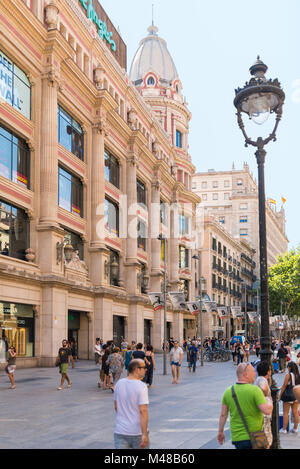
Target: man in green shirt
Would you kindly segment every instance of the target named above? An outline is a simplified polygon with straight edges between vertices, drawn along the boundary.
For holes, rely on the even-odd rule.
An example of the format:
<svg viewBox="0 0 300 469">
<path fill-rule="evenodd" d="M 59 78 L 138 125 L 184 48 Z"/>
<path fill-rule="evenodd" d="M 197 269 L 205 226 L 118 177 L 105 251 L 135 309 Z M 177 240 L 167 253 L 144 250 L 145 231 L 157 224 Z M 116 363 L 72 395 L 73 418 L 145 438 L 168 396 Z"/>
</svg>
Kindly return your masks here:
<svg viewBox="0 0 300 469">
<path fill-rule="evenodd" d="M 241 363 L 237 369 L 237 376 L 238 380 L 234 387 L 237 398 L 249 428 L 249 432 L 261 431 L 263 426 L 263 414 L 269 415 L 272 414 L 272 404 L 267 402 L 263 393 L 259 387 L 252 385 L 255 379 L 255 370 L 251 364 Z M 224 428 L 229 412 L 230 414 L 230 425 L 232 444 L 238 449 L 252 449 L 250 438 L 243 423 L 236 405 L 232 396 L 231 386 L 226 389 L 222 399 L 222 407 L 219 422 L 218 440 L 221 446 L 225 440 Z"/>
</svg>

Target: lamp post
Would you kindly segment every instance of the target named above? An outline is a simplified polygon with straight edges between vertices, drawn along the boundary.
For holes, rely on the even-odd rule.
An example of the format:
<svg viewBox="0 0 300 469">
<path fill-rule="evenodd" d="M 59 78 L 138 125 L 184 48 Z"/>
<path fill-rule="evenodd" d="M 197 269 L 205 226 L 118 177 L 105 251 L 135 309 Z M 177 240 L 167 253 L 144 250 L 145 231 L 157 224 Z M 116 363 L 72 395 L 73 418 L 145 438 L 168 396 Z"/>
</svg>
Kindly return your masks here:
<svg viewBox="0 0 300 469">
<path fill-rule="evenodd" d="M 197 330 L 199 335 L 199 329 L 200 331 L 201 347 L 200 351 L 201 365 L 202 367 L 204 365 L 203 350 L 203 326 L 202 305 L 202 281 L 205 280 L 201 275 L 201 268 L 200 257 L 199 255 L 195 255 L 191 258 L 198 261 L 198 268 L 199 266 L 198 273 L 198 282 L 199 288 L 198 286 L 199 293 L 200 311 L 198 315 L 197 322 Z M 199 324 L 200 321 L 200 326 Z"/>
<path fill-rule="evenodd" d="M 282 114 L 282 107 L 284 103 L 285 95 L 277 79 L 266 79 L 265 74 L 268 68 L 257 56 L 257 61 L 250 67 L 250 71 L 252 78 L 247 82 L 243 88 L 239 88 L 235 90 L 236 95 L 234 100 L 234 104 L 237 110 L 237 116 L 238 124 L 245 138 L 245 146 L 251 145 L 258 149 L 255 154 L 257 160 L 258 170 L 259 212 L 259 227 L 260 261 L 261 329 L 261 360 L 267 362 L 272 366 L 272 355 L 269 319 L 268 286 L 266 227 L 265 194 L 264 167 L 266 152 L 264 148 L 271 140 L 276 141 L 276 133 Z M 242 113 L 247 114 L 251 120 L 260 125 L 264 123 L 273 112 L 276 116 L 274 127 L 270 135 L 266 138 L 258 137 L 255 142 L 247 135 L 242 117 Z M 280 449 L 279 433 L 278 408 L 278 388 L 273 378 L 271 389 L 273 401 L 272 427 L 273 439 L 272 449 Z"/>
<path fill-rule="evenodd" d="M 166 238 L 163 234 L 159 234 L 158 238 L 162 243 L 163 241 L 164 251 L 164 293 L 163 291 L 164 297 L 164 340 L 163 361 L 163 375 L 167 375 L 167 354 L 166 345 L 167 339 L 166 341 L 167 331 L 167 312 L 166 307 L 167 285 L 167 278 L 166 257 Z"/>
<path fill-rule="evenodd" d="M 245 304 L 245 340 L 247 340 L 247 328 L 248 330 L 247 323 L 247 290 L 246 292 L 247 288 L 247 284 L 248 283 L 244 282 L 242 283 L 242 287 L 244 287 L 245 294 L 244 298 Z"/>
</svg>

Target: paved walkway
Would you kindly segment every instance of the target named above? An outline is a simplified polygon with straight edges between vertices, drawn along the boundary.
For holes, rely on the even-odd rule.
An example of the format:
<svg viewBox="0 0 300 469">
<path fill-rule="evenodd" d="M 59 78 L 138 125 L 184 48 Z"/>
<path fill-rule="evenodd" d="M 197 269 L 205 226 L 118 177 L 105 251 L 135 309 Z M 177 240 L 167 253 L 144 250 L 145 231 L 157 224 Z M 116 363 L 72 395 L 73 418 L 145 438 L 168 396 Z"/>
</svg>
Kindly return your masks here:
<svg viewBox="0 0 300 469">
<path fill-rule="evenodd" d="M 115 418 L 113 407 L 113 393 L 97 388 L 98 370 L 93 362 L 78 361 L 70 372 L 73 388 L 57 391 L 60 376 L 57 368 L 16 369 L 16 390 L 10 390 L 7 376 L 2 372 L 0 376 L 0 449 L 30 448 L 85 449 L 113 448 L 113 431 Z M 162 356 L 156 355 L 158 368 L 154 375 L 154 386 L 149 390 L 150 404 L 150 432 L 151 448 L 156 449 L 232 449 L 229 430 L 229 421 L 226 425 L 226 442 L 222 448 L 216 440 L 222 393 L 235 379 L 235 368 L 231 362 L 221 363 L 205 363 L 203 369 L 198 365 L 196 373 L 190 373 L 184 361 L 180 385 L 172 385 L 169 366 L 167 376 L 162 375 Z M 299 448 L 300 437 L 296 435 L 281 435 L 282 448 Z M 281 385 L 284 375 L 276 375 L 277 383 Z"/>
</svg>

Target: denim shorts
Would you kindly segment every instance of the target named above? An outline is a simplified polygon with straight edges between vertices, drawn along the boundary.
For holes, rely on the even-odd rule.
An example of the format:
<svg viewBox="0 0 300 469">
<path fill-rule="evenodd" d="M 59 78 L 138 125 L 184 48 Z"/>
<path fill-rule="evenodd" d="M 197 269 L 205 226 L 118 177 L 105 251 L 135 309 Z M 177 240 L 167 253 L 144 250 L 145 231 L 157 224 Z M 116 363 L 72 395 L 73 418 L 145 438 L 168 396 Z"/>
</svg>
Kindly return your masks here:
<svg viewBox="0 0 300 469">
<path fill-rule="evenodd" d="M 172 365 L 179 367 L 182 365 L 178 363 L 180 362 L 176 362 L 172 361 L 171 365 L 174 366 Z"/>
<path fill-rule="evenodd" d="M 115 449 L 140 449 L 140 447 L 142 439 L 142 435 L 123 435 L 114 433 L 114 439 Z M 145 448 L 145 449 L 149 449 L 149 445 Z"/>
</svg>

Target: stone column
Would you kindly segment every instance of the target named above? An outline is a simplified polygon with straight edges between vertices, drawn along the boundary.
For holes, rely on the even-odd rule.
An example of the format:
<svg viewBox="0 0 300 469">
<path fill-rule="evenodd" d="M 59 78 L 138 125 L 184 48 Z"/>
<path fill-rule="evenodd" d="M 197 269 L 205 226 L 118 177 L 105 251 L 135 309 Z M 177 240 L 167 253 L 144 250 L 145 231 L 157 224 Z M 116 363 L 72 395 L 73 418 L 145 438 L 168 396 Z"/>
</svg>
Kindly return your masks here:
<svg viewBox="0 0 300 469">
<path fill-rule="evenodd" d="M 151 278 L 150 291 L 159 292 L 161 288 L 161 241 L 157 239 L 160 233 L 160 184 L 158 179 L 153 181 L 151 189 L 151 224 L 150 228 L 151 244 L 151 267 L 150 274 Z"/>
<path fill-rule="evenodd" d="M 40 0 L 31 0 L 32 7 L 32 11 L 37 18 L 43 23 L 44 21 L 44 2 Z"/>
<path fill-rule="evenodd" d="M 105 245 L 105 222 L 104 218 L 105 210 L 105 189 L 104 166 L 104 138 L 106 134 L 106 119 L 103 117 L 93 125 L 92 150 L 91 190 L 91 221 L 90 266 L 91 264 L 90 275 L 92 281 L 95 286 L 98 286 L 104 283 L 104 263 L 108 258 L 108 251 Z"/>
<path fill-rule="evenodd" d="M 136 178 L 137 158 L 134 153 L 127 161 L 126 176 L 127 209 L 128 215 L 128 229 L 127 234 L 126 257 L 126 272 L 125 276 L 126 280 L 126 289 L 129 294 L 134 295 L 137 293 L 137 274 L 139 270 L 138 268 L 139 264 L 137 260 L 137 187 Z"/>
</svg>

